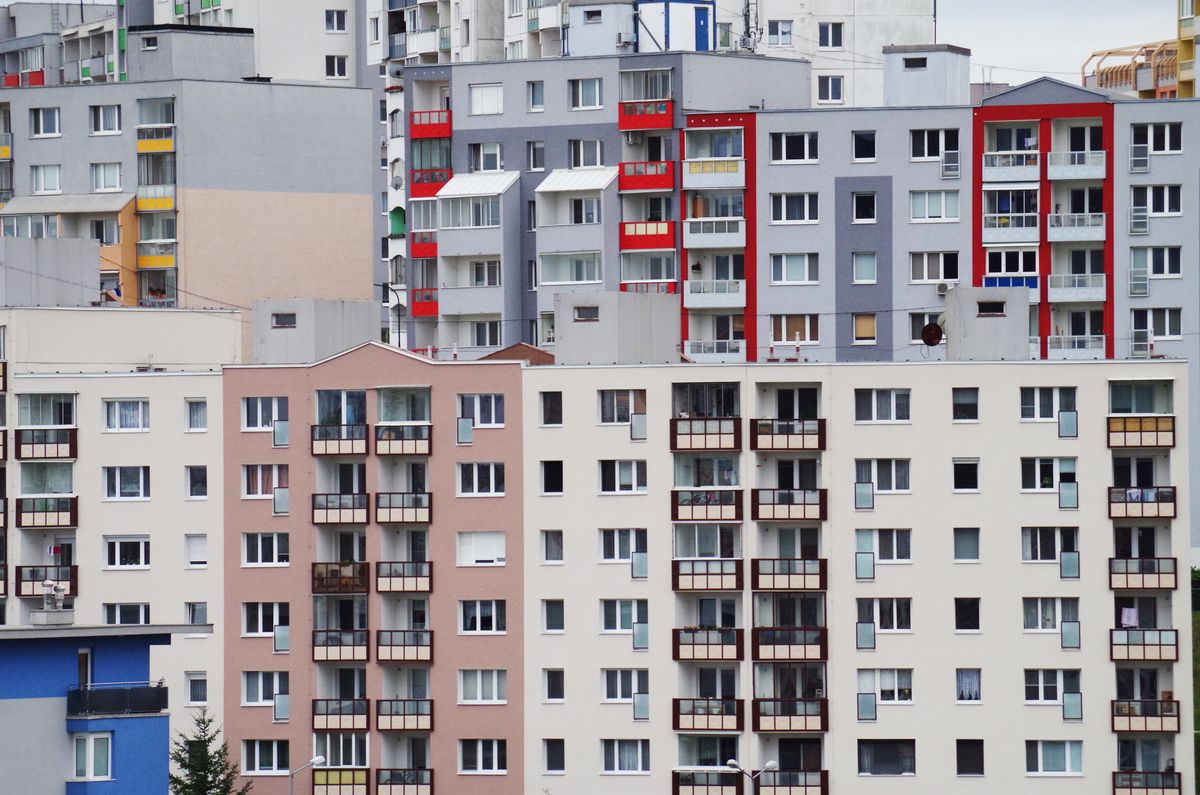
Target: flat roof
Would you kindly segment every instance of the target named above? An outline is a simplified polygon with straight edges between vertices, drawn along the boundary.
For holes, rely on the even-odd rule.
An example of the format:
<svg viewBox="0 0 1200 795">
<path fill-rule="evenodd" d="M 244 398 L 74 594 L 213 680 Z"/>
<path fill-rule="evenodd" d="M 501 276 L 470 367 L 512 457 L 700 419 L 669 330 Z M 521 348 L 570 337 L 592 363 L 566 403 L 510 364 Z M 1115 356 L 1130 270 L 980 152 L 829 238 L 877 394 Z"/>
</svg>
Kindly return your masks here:
<svg viewBox="0 0 1200 795">
<path fill-rule="evenodd" d="M 107 625 L 73 625 L 29 626 L 0 626 L 0 641 L 52 638 L 95 637 L 118 637 L 186 634 L 212 634 L 213 624 Z"/>
<path fill-rule="evenodd" d="M 906 45 L 884 45 L 881 51 L 885 54 L 892 53 L 946 52 L 951 52 L 964 55 L 971 55 L 971 49 L 955 45 L 947 44 L 910 44 Z"/>
</svg>

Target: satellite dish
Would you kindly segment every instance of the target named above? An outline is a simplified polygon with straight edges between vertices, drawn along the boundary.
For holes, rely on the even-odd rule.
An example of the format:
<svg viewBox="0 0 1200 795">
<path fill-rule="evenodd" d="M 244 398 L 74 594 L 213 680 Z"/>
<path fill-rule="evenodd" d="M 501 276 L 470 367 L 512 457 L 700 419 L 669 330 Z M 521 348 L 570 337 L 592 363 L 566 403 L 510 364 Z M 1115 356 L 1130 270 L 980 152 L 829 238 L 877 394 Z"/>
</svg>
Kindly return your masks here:
<svg viewBox="0 0 1200 795">
<path fill-rule="evenodd" d="M 943 329 L 936 323 L 929 323 L 922 328 L 921 335 L 921 340 L 926 346 L 933 347 L 939 345 L 943 339 Z"/>
</svg>

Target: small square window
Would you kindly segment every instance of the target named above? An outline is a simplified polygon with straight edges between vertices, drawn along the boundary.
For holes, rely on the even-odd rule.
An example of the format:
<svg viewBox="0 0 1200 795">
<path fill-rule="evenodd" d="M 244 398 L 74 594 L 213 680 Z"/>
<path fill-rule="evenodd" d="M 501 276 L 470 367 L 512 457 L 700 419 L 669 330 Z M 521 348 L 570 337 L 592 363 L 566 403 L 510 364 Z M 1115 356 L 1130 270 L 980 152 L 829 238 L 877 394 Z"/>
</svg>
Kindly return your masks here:
<svg viewBox="0 0 1200 795">
<path fill-rule="evenodd" d="M 978 304 L 978 316 L 1005 316 L 1005 302 L 999 301 L 980 301 Z"/>
<path fill-rule="evenodd" d="M 207 704 L 208 685 L 206 672 L 188 672 L 185 674 L 188 688 L 188 698 L 187 702 L 188 706 L 201 706 Z"/>
<path fill-rule="evenodd" d="M 962 776 L 984 776 L 984 741 L 980 739 L 957 739 L 956 744 L 956 753 L 957 775 Z"/>
<path fill-rule="evenodd" d="M 563 493 L 563 461 L 541 461 L 542 475 L 542 493 L 560 495 Z"/>
<path fill-rule="evenodd" d="M 953 461 L 953 490 L 958 491 L 977 491 L 979 487 L 979 461 L 975 459 L 966 460 L 961 459 Z"/>
<path fill-rule="evenodd" d="M 598 9 L 589 9 L 584 11 L 584 24 L 597 24 L 602 22 L 602 11 Z"/>
<path fill-rule="evenodd" d="M 544 631 L 549 632 L 563 632 L 565 628 L 565 612 L 564 601 L 560 599 L 548 599 L 543 601 L 544 613 Z"/>
<path fill-rule="evenodd" d="M 955 631 L 980 631 L 980 598 L 955 598 L 954 602 L 955 610 Z"/>
<path fill-rule="evenodd" d="M 563 530 L 542 530 L 543 554 L 543 563 L 563 563 Z"/>
<path fill-rule="evenodd" d="M 952 415 L 953 421 L 959 422 L 978 421 L 979 417 L 979 390 L 975 387 L 967 387 L 965 388 L 952 388 L 952 400 L 953 406 Z"/>
<path fill-rule="evenodd" d="M 561 701 L 565 700 L 565 677 L 563 669 L 544 669 L 545 693 L 545 701 Z"/>
<path fill-rule="evenodd" d="M 296 313 L 272 313 L 271 318 L 272 328 L 296 328 Z"/>
<path fill-rule="evenodd" d="M 876 223 L 876 195 L 874 192 L 852 193 L 853 205 L 853 223 Z"/>
<path fill-rule="evenodd" d="M 953 549 L 955 562 L 978 562 L 980 558 L 980 528 L 953 528 Z"/>
<path fill-rule="evenodd" d="M 875 131 L 855 131 L 852 133 L 853 139 L 853 160 L 858 161 L 872 161 L 876 159 L 876 152 Z"/>
<path fill-rule="evenodd" d="M 578 306 L 574 308 L 574 320 L 577 322 L 595 322 L 599 320 L 599 306 Z"/>
</svg>

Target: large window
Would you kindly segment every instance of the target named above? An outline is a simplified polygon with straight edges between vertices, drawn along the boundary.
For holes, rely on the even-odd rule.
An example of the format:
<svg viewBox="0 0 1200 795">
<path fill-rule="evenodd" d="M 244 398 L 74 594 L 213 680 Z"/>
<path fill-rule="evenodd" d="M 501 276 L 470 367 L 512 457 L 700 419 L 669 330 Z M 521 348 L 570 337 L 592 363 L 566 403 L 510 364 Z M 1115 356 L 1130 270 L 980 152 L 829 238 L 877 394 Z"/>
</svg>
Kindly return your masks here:
<svg viewBox="0 0 1200 795">
<path fill-rule="evenodd" d="M 910 421 L 911 394 L 909 389 L 855 389 L 855 421 L 860 423 L 871 422 L 905 423 Z"/>
<path fill-rule="evenodd" d="M 104 405 L 107 431 L 146 431 L 150 429 L 150 412 L 148 400 L 105 400 Z"/>
<path fill-rule="evenodd" d="M 621 281 L 676 281 L 677 275 L 675 253 L 666 251 L 658 252 L 641 252 L 621 253 Z"/>
<path fill-rule="evenodd" d="M 61 166 L 56 164 L 36 165 L 31 167 L 31 191 L 35 194 L 61 193 Z"/>
<path fill-rule="evenodd" d="M 671 98 L 671 72 L 668 68 L 659 70 L 646 70 L 624 71 L 620 73 L 620 101 L 664 100 Z"/>
<path fill-rule="evenodd" d="M 56 107 L 45 107 L 41 108 L 31 108 L 30 113 L 30 129 L 32 137 L 45 137 L 61 135 L 60 116 L 60 109 Z"/>
<path fill-rule="evenodd" d="M 503 496 L 505 487 L 504 478 L 504 464 L 496 461 L 486 463 L 462 463 L 458 464 L 459 482 L 459 496 Z"/>
<path fill-rule="evenodd" d="M 243 677 L 242 706 L 252 706 L 273 705 L 275 695 L 287 695 L 289 691 L 289 674 L 285 671 L 244 671 Z"/>
<path fill-rule="evenodd" d="M 790 47 L 792 44 L 792 36 L 793 20 L 768 20 L 768 46 L 773 46 Z"/>
<path fill-rule="evenodd" d="M 818 132 L 785 133 L 770 134 L 771 161 L 778 163 L 812 163 L 818 161 Z"/>
<path fill-rule="evenodd" d="M 913 702 L 913 672 L 912 668 L 898 669 L 858 669 L 858 694 L 874 694 L 880 703 L 891 704 L 908 704 Z"/>
<path fill-rule="evenodd" d="M 1033 775 L 1082 775 L 1082 741 L 1027 740 L 1025 744 L 1026 754 L 1026 773 Z"/>
<path fill-rule="evenodd" d="M 506 605 L 505 600 L 488 600 L 468 600 L 460 601 L 461 618 L 460 631 L 465 634 L 502 634 L 506 632 Z"/>
<path fill-rule="evenodd" d="M 814 193 L 771 194 L 771 223 L 814 223 L 818 221 L 818 194 Z"/>
<path fill-rule="evenodd" d="M 66 462 L 22 462 L 20 466 L 21 478 L 21 495 L 64 494 L 73 493 L 73 464 Z"/>
<path fill-rule="evenodd" d="M 1058 562 L 1062 552 L 1078 552 L 1078 527 L 1023 527 L 1021 531 L 1022 551 L 1022 560 L 1028 562 Z"/>
<path fill-rule="evenodd" d="M 471 419 L 475 428 L 497 428 L 504 427 L 505 422 L 504 407 L 504 394 L 486 393 L 488 394 L 459 394 L 459 417 Z"/>
<path fill-rule="evenodd" d="M 111 753 L 112 737 L 111 733 L 72 734 L 74 750 L 74 779 L 91 781 L 111 779 Z"/>
<path fill-rule="evenodd" d="M 1080 693 L 1081 673 L 1079 669 L 1024 669 L 1025 703 L 1056 704 L 1062 703 L 1062 693 Z"/>
<path fill-rule="evenodd" d="M 500 739 L 460 739 L 459 743 L 460 757 L 460 772 L 471 774 L 507 774 L 507 757 L 506 740 Z"/>
<path fill-rule="evenodd" d="M 605 599 L 601 601 L 602 615 L 602 630 L 607 632 L 630 633 L 635 623 L 648 623 L 648 602 L 644 599 Z"/>
<path fill-rule="evenodd" d="M 469 85 L 469 115 L 494 115 L 503 113 L 503 85 L 498 83 L 492 84 L 475 84 Z"/>
<path fill-rule="evenodd" d="M 107 555 L 107 568 L 128 568 L 141 569 L 148 568 L 150 564 L 150 542 L 148 536 L 106 537 L 105 544 Z"/>
<path fill-rule="evenodd" d="M 110 625 L 142 625 L 150 623 L 150 607 L 148 603 L 103 603 L 104 623 Z"/>
<path fill-rule="evenodd" d="M 802 253 L 798 254 L 771 254 L 772 274 L 772 282 L 778 284 L 816 284 L 819 280 L 818 255 L 814 253 Z"/>
<path fill-rule="evenodd" d="M 289 626 L 289 602 L 245 602 L 243 606 L 243 623 L 242 634 L 248 636 L 268 636 L 272 635 L 276 626 Z"/>
<path fill-rule="evenodd" d="M 97 192 L 113 192 L 121 190 L 121 164 L 117 162 L 91 163 L 91 171 L 92 191 Z"/>
<path fill-rule="evenodd" d="M 1132 124 L 1132 140 L 1134 145 L 1148 146 L 1150 152 L 1157 154 L 1178 153 L 1182 151 L 1182 122 L 1164 122 L 1162 123 L 1140 124 Z M 1181 17 L 1191 17 L 1192 0 L 1181 0 L 1181 9 L 1185 9 L 1189 13 L 1181 13 Z"/>
<path fill-rule="evenodd" d="M 121 105 L 95 105 L 90 107 L 91 134 L 98 135 L 116 134 L 121 132 Z"/>
<path fill-rule="evenodd" d="M 603 105 L 602 78 L 573 79 L 568 81 L 570 104 L 571 110 L 600 109 Z"/>
<path fill-rule="evenodd" d="M 599 464 L 600 468 L 600 492 L 607 494 L 645 492 L 647 488 L 646 460 L 601 460 Z"/>
<path fill-rule="evenodd" d="M 569 168 L 578 168 L 599 166 L 603 164 L 602 151 L 602 141 L 598 139 L 570 139 L 568 142 Z"/>
<path fill-rule="evenodd" d="M 246 774 L 263 773 L 286 773 L 289 768 L 289 751 L 288 740 L 243 740 L 242 745 L 242 769 Z"/>
<path fill-rule="evenodd" d="M 910 130 L 910 157 L 914 160 L 938 160 L 944 152 L 956 152 L 959 148 L 958 129 L 922 129 L 920 130 Z"/>
<path fill-rule="evenodd" d="M 322 767 L 355 767 L 359 768 L 367 766 L 367 732 L 315 732 L 314 737 L 314 748 L 316 756 L 322 756 L 326 759 Z"/>
<path fill-rule="evenodd" d="M 272 430 L 274 421 L 286 421 L 288 417 L 288 397 L 247 397 L 242 400 L 243 411 L 242 424 L 242 430 Z"/>
<path fill-rule="evenodd" d="M 1022 420 L 1053 421 L 1059 411 L 1074 411 L 1076 404 L 1076 387 L 1020 387 L 1020 414 Z"/>
<path fill-rule="evenodd" d="M 459 704 L 507 704 L 507 671 L 503 669 L 459 669 Z"/>
<path fill-rule="evenodd" d="M 601 529 L 601 561 L 607 563 L 612 562 L 629 563 L 633 553 L 646 553 L 646 529 L 636 528 L 619 528 L 617 529 Z"/>
<path fill-rule="evenodd" d="M 243 566 L 286 566 L 289 562 L 289 533 L 243 533 Z"/>
<path fill-rule="evenodd" d="M 910 195 L 911 211 L 911 220 L 916 221 L 957 221 L 959 217 L 958 191 L 912 191 Z"/>
<path fill-rule="evenodd" d="M 540 257 L 540 284 L 558 284 L 596 282 L 601 281 L 601 261 L 600 254 L 596 252 L 584 252 L 586 253 L 546 255 Z"/>
<path fill-rule="evenodd" d="M 812 345 L 819 343 L 819 316 L 815 314 L 793 314 L 789 315 L 771 315 L 772 343 L 777 344 Z"/>
<path fill-rule="evenodd" d="M 242 498 L 268 499 L 273 497 L 275 488 L 288 488 L 288 466 L 284 464 L 252 464 L 243 466 L 243 487 Z"/>
<path fill-rule="evenodd" d="M 623 390 L 599 390 L 600 416 L 600 424 L 628 424 L 631 420 L 631 413 L 644 413 L 646 409 L 646 397 L 645 390 Z"/>
<path fill-rule="evenodd" d="M 959 277 L 959 257 L 958 252 L 911 252 L 910 256 L 911 268 L 911 281 L 916 282 L 958 281 Z"/>
<path fill-rule="evenodd" d="M 915 740 L 860 740 L 858 742 L 858 771 L 860 775 L 915 775 Z"/>
<path fill-rule="evenodd" d="M 148 466 L 117 466 L 117 467 L 103 467 L 106 486 L 106 498 L 110 500 L 142 500 L 150 498 L 150 471 Z"/>
<path fill-rule="evenodd" d="M 441 210 L 442 228 L 460 228 L 499 227 L 501 222 L 500 200 L 498 195 L 485 196 L 457 197 L 443 200 Z"/>
<path fill-rule="evenodd" d="M 1027 597 L 1022 599 L 1023 619 L 1023 628 L 1027 631 L 1040 631 L 1059 632 L 1062 622 L 1075 622 L 1079 620 L 1079 599 L 1075 597 Z"/>
<path fill-rule="evenodd" d="M 911 619 L 912 602 L 911 598 L 857 598 L 857 605 L 858 623 L 874 623 L 878 632 L 908 632 L 912 630 Z"/>
<path fill-rule="evenodd" d="M 604 701 L 627 702 L 632 701 L 634 694 L 649 693 L 649 682 L 648 669 L 603 669 L 602 673 L 604 681 Z"/>
<path fill-rule="evenodd" d="M 610 774 L 621 773 L 648 773 L 650 769 L 650 741 L 646 739 L 603 739 L 602 743 L 603 761 L 603 771 Z"/>
<path fill-rule="evenodd" d="M 856 483 L 873 483 L 875 493 L 900 492 L 909 492 L 910 459 L 856 459 Z"/>
</svg>

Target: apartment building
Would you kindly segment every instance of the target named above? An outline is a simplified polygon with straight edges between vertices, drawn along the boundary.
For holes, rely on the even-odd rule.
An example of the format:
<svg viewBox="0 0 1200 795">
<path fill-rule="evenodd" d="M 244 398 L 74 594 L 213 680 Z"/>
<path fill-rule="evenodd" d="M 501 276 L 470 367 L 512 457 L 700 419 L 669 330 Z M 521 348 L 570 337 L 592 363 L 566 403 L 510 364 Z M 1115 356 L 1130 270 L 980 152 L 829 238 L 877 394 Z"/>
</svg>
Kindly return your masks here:
<svg viewBox="0 0 1200 795">
<path fill-rule="evenodd" d="M 0 534 L 0 623 L 19 628 L 41 623 L 45 582 L 60 587 L 75 624 L 111 628 L 156 624 L 191 625 L 194 629 L 150 650 L 150 667 L 168 688 L 172 730 L 188 731 L 194 706 L 206 704 L 219 714 L 223 633 L 220 623 L 222 591 L 222 502 L 221 365 L 240 359 L 240 321 L 236 312 L 127 309 L 11 308 L 0 310 L 0 339 L 3 355 L 4 435 L 4 524 Z M 99 682 L 136 681 L 98 677 Z"/>
</svg>

